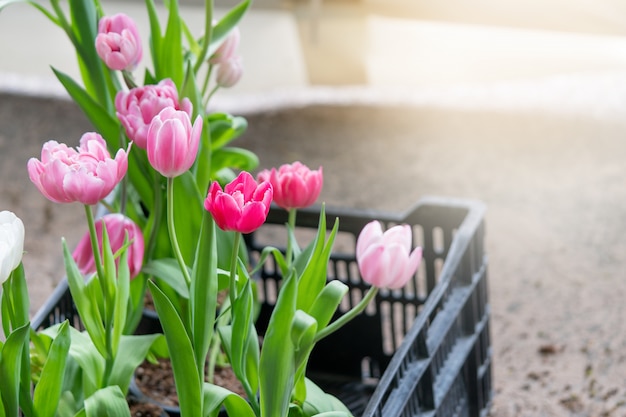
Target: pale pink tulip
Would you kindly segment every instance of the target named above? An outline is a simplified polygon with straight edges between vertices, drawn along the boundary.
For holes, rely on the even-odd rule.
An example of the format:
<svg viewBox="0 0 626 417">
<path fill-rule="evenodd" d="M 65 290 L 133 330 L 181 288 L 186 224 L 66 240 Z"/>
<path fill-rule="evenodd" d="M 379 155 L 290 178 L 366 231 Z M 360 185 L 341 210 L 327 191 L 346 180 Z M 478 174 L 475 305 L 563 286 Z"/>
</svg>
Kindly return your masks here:
<svg viewBox="0 0 626 417">
<path fill-rule="evenodd" d="M 243 68 L 242 61 L 240 57 L 237 56 L 230 59 L 219 64 L 217 68 L 216 81 L 219 86 L 223 88 L 229 88 L 234 86 L 241 78 L 243 74 Z"/>
<path fill-rule="evenodd" d="M 411 228 L 407 225 L 394 226 L 383 233 L 381 223 L 377 221 L 372 221 L 365 226 L 357 239 L 356 252 L 356 257 L 362 280 L 376 287 L 395 289 L 401 288 L 414 276 L 422 258 L 422 247 L 417 247 L 411 253 L 412 241 L 412 235 Z"/>
<path fill-rule="evenodd" d="M 156 85 L 148 85 L 141 87 L 134 88 L 128 91 L 119 91 L 116 96 L 115 100 L 116 114 L 124 127 L 127 135 L 136 145 L 143 149 L 147 148 L 147 135 L 148 129 L 153 118 L 158 115 L 161 110 L 168 107 L 172 107 L 177 110 L 182 110 L 192 117 L 192 105 L 189 99 L 184 98 L 179 102 L 177 89 L 174 83 L 169 78 L 161 81 Z"/>
<path fill-rule="evenodd" d="M 23 223 L 20 218 L 16 216 L 13 212 L 7 211 L 0 211 L 0 284 L 2 284 L 20 264 L 22 259 L 24 243 L 25 231 Z"/>
<path fill-rule="evenodd" d="M 142 46 L 140 37 L 135 22 L 127 15 L 120 13 L 112 16 L 106 16 L 100 19 L 98 27 L 98 34 L 95 40 L 96 50 L 98 54 L 108 67 L 114 70 L 133 70 L 141 60 L 142 56 Z"/>
<path fill-rule="evenodd" d="M 173 178 L 186 172 L 193 164 L 197 155 L 203 122 L 201 116 L 197 117 L 192 127 L 189 115 L 185 112 L 176 110 L 171 106 L 162 110 L 152 121 L 148 130 L 147 139 L 147 153 L 150 164 L 165 177 Z"/>
<path fill-rule="evenodd" d="M 126 174 L 128 164 L 127 153 L 130 149 L 130 144 L 126 151 L 120 149 L 112 160 L 103 138 L 95 132 L 84 133 L 80 140 L 80 145 L 76 150 L 53 140 L 46 142 L 43 146 L 40 161 L 32 157 L 28 162 L 28 171 L 30 179 L 45 197 L 54 202 L 61 203 L 80 202 L 87 205 L 94 205 L 109 194 Z"/>
<path fill-rule="evenodd" d="M 127 260 L 130 272 L 131 279 L 135 277 L 141 271 L 144 253 L 144 241 L 141 229 L 130 219 L 119 213 L 115 213 L 105 215 L 95 223 L 97 239 L 100 249 L 100 254 L 102 257 L 103 221 L 106 228 L 113 254 L 123 247 L 126 236 L 127 234 L 130 244 L 127 250 Z M 96 273 L 96 268 L 89 232 L 87 232 L 80 241 L 77 246 L 72 255 L 80 270 L 85 275 Z M 116 263 L 119 265 L 119 258 Z"/>
<path fill-rule="evenodd" d="M 264 170 L 259 173 L 257 177 L 258 181 L 267 181 L 271 182 L 274 192 L 274 202 L 279 206 L 287 210 L 297 208 L 303 208 L 312 205 L 317 199 L 321 191 L 323 183 L 323 177 L 322 166 L 317 170 L 312 170 L 297 160 L 292 164 L 285 164 L 279 167 L 279 169 Z"/>
<path fill-rule="evenodd" d="M 210 187 L 204 203 L 204 208 L 211 213 L 218 227 L 226 231 L 236 231 L 242 233 L 250 233 L 259 228 L 266 220 L 272 200 L 273 192 L 271 183 L 264 181 L 258 184 L 250 173 L 243 171 L 231 182 L 222 189 L 218 182 L 213 182 Z"/>
<path fill-rule="evenodd" d="M 220 64 L 229 60 L 234 57 L 235 57 L 240 40 L 240 32 L 238 27 L 234 27 L 230 32 L 222 43 L 216 51 L 209 60 L 209 64 L 215 65 Z"/>
</svg>

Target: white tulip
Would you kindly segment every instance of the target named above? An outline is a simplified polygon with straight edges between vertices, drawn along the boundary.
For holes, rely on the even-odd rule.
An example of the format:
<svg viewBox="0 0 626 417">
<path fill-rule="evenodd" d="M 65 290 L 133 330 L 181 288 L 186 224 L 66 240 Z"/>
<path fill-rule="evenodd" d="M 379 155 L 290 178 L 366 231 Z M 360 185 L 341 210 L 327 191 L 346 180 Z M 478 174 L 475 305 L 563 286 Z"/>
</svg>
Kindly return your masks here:
<svg viewBox="0 0 626 417">
<path fill-rule="evenodd" d="M 25 234 L 23 222 L 13 213 L 9 211 L 0 211 L 0 283 L 2 283 L 8 278 L 12 271 L 18 267 L 22 259 L 24 242 L 24 234 Z"/>
</svg>

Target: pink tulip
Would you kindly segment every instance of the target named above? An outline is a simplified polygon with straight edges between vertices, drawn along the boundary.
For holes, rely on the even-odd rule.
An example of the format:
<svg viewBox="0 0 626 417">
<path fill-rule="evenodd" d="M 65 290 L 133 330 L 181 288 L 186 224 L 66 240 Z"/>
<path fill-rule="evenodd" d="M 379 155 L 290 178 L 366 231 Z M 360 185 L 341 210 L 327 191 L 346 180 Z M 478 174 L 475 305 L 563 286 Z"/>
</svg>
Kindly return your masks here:
<svg viewBox="0 0 626 417">
<path fill-rule="evenodd" d="M 216 81 L 219 86 L 223 88 L 229 88 L 234 86 L 241 78 L 243 74 L 243 67 L 242 63 L 241 58 L 237 56 L 230 59 L 219 64 L 217 68 Z"/>
<path fill-rule="evenodd" d="M 143 87 L 134 88 L 129 91 L 119 91 L 116 96 L 115 101 L 116 113 L 118 118 L 124 127 L 129 138 L 138 146 L 144 150 L 147 146 L 147 132 L 153 118 L 159 114 L 159 112 L 165 108 L 170 107 L 186 112 L 191 118 L 192 114 L 192 105 L 188 98 L 183 98 L 179 103 L 177 89 L 173 82 L 169 79 L 164 79 L 156 85 L 147 85 Z"/>
<path fill-rule="evenodd" d="M 102 224 L 103 220 L 107 231 L 112 251 L 115 253 L 122 248 L 127 234 L 130 244 L 127 250 L 127 258 L 131 279 L 135 277 L 141 271 L 144 253 L 144 241 L 141 229 L 130 219 L 118 213 L 104 215 L 100 220 L 96 221 L 96 235 L 101 249 L 102 245 L 103 233 Z M 80 270 L 85 275 L 95 273 L 96 269 L 90 238 L 89 232 L 87 232 L 80 241 L 77 246 L 72 255 Z"/>
<path fill-rule="evenodd" d="M 209 63 L 213 65 L 220 64 L 229 60 L 235 56 L 240 40 L 240 32 L 237 26 L 231 30 L 231 31 L 226 38 L 219 47 L 209 60 Z"/>
<path fill-rule="evenodd" d="M 259 228 L 266 220 L 272 200 L 273 192 L 271 183 L 264 181 L 258 184 L 250 173 L 243 171 L 233 181 L 226 185 L 223 191 L 220 185 L 216 181 L 211 184 L 204 206 L 212 215 L 218 227 L 226 231 L 236 231 L 242 233 L 250 233 Z"/>
<path fill-rule="evenodd" d="M 110 16 L 106 16 L 100 19 L 98 27 L 98 34 L 95 40 L 96 50 L 98 54 L 108 67 L 114 70 L 133 70 L 141 60 L 142 56 L 142 45 L 138 30 L 134 21 L 127 15 L 121 13 Z"/>
<path fill-rule="evenodd" d="M 297 208 L 303 208 L 312 205 L 318 197 L 321 191 L 323 183 L 323 174 L 321 166 L 318 170 L 312 170 L 298 161 L 291 164 L 284 164 L 278 169 L 264 170 L 259 173 L 257 177 L 258 181 L 270 181 L 274 190 L 274 200 L 277 205 L 287 210 Z"/>
<path fill-rule="evenodd" d="M 192 127 L 189 115 L 185 112 L 170 107 L 163 109 L 152 121 L 147 132 L 147 153 L 150 164 L 165 177 L 173 178 L 187 171 L 193 164 L 197 155 L 203 122 L 201 116 L 197 117 Z"/>
<path fill-rule="evenodd" d="M 45 197 L 54 202 L 61 203 L 80 202 L 87 205 L 94 205 L 109 194 L 126 174 L 128 164 L 127 153 L 130 149 L 130 144 L 126 151 L 120 149 L 113 160 L 110 155 L 103 138 L 95 132 L 84 133 L 80 140 L 80 145 L 76 150 L 52 140 L 45 143 L 42 148 L 41 161 L 34 158 L 29 159 L 27 167 L 30 179 Z"/>
<path fill-rule="evenodd" d="M 412 241 L 412 235 L 411 228 L 407 225 L 394 226 L 383 233 L 381 223 L 377 221 L 372 221 L 365 226 L 357 239 L 356 256 L 359 269 L 363 281 L 377 287 L 395 289 L 401 288 L 414 276 L 422 257 L 422 247 L 417 247 L 411 253 Z"/>
</svg>

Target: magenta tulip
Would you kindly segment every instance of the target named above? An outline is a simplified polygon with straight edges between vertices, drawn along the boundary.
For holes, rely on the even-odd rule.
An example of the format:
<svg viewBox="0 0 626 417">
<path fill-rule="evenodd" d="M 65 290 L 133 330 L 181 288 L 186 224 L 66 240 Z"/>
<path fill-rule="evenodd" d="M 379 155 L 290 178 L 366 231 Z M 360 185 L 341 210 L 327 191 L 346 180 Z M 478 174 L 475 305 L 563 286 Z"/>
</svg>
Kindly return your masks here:
<svg viewBox="0 0 626 417">
<path fill-rule="evenodd" d="M 169 107 L 164 109 L 152 120 L 147 133 L 147 153 L 150 164 L 165 177 L 172 178 L 180 175 L 187 171 L 193 164 L 197 155 L 203 122 L 199 115 L 192 126 L 189 115 L 185 112 Z"/>
<path fill-rule="evenodd" d="M 112 16 L 106 16 L 100 19 L 98 26 L 98 34 L 95 40 L 96 51 L 100 57 L 110 69 L 117 70 L 133 70 L 141 60 L 142 56 L 142 46 L 140 37 L 135 22 L 127 15 L 120 13 Z"/>
<path fill-rule="evenodd" d="M 222 189 L 218 182 L 212 182 L 204 206 L 212 215 L 218 227 L 226 231 L 236 231 L 242 233 L 250 233 L 259 228 L 266 220 L 272 200 L 273 192 L 271 183 L 264 181 L 258 184 L 250 173 L 244 171 Z"/>
<path fill-rule="evenodd" d="M 126 236 L 127 234 L 130 244 L 127 250 L 127 258 L 131 279 L 137 276 L 142 267 L 144 252 L 144 241 L 141 229 L 130 219 L 119 213 L 115 213 L 105 215 L 95 223 L 97 239 L 101 249 L 102 247 L 103 231 L 103 221 L 104 221 L 113 254 L 123 247 Z M 96 268 L 89 233 L 87 232 L 80 241 L 77 246 L 72 255 L 80 270 L 85 275 L 96 273 Z M 102 248 L 100 253 L 102 256 Z"/>
<path fill-rule="evenodd" d="M 27 166 L 30 179 L 45 197 L 54 202 L 61 203 L 80 202 L 87 205 L 94 205 L 109 194 L 126 174 L 128 164 L 127 153 L 130 149 L 130 144 L 126 151 L 120 149 L 113 160 L 110 155 L 103 138 L 98 133 L 90 132 L 84 134 L 80 140 L 80 145 L 76 150 L 52 140 L 45 143 L 42 148 L 41 161 L 31 157 Z"/>
<path fill-rule="evenodd" d="M 192 105 L 188 98 L 183 98 L 179 103 L 177 89 L 173 82 L 169 79 L 164 79 L 156 85 L 147 85 L 143 87 L 134 88 L 129 91 L 119 91 L 116 96 L 115 100 L 116 114 L 124 127 L 127 135 L 136 145 L 143 149 L 147 148 L 147 132 L 153 118 L 159 114 L 164 108 L 170 107 L 186 112 L 191 118 L 192 112 Z"/>
<path fill-rule="evenodd" d="M 414 276 L 422 258 L 422 247 L 417 247 L 411 253 L 412 241 L 412 235 L 411 228 L 407 225 L 394 226 L 383 233 L 381 223 L 377 221 L 372 221 L 365 226 L 357 239 L 356 256 L 359 269 L 363 281 L 377 287 L 395 289 L 401 288 Z"/>
<path fill-rule="evenodd" d="M 243 67 L 242 63 L 241 58 L 237 56 L 219 64 L 217 68 L 216 81 L 219 86 L 223 88 L 229 88 L 234 86 L 241 78 L 243 74 Z"/>
<path fill-rule="evenodd" d="M 209 60 L 209 63 L 213 65 L 220 64 L 227 61 L 236 56 L 237 49 L 240 41 L 240 32 L 238 27 L 234 27 L 216 51 Z"/>
<path fill-rule="evenodd" d="M 272 184 L 274 192 L 274 200 L 277 205 L 287 210 L 297 208 L 303 208 L 312 205 L 317 199 L 321 191 L 323 183 L 323 177 L 322 166 L 317 170 L 312 170 L 298 161 L 291 164 L 284 164 L 278 169 L 264 170 L 259 173 L 257 177 L 258 181 L 268 181 Z"/>
</svg>

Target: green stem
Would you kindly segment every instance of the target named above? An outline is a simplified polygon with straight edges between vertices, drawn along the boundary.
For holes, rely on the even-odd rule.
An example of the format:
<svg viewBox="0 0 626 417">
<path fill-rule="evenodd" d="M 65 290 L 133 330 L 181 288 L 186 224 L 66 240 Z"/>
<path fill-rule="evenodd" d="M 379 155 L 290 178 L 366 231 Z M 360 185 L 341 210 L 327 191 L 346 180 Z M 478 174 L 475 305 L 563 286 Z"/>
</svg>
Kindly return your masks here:
<svg viewBox="0 0 626 417">
<path fill-rule="evenodd" d="M 353 308 L 323 329 L 316 334 L 314 341 L 316 343 L 327 336 L 338 330 L 362 312 L 366 308 L 370 301 L 374 298 L 378 291 L 378 287 L 370 287 L 364 298 Z"/>
<path fill-rule="evenodd" d="M 231 306 L 235 306 L 235 301 L 237 297 L 237 285 L 236 281 L 237 263 L 239 251 L 239 247 L 241 238 L 241 233 L 235 231 L 234 239 L 234 243 L 233 250 L 231 256 L 230 274 L 229 289 L 229 295 Z"/>
<path fill-rule="evenodd" d="M 152 210 L 149 215 L 153 217 L 152 221 L 153 221 L 150 231 L 146 253 L 144 260 L 153 259 L 153 254 L 155 250 L 158 231 L 161 224 L 162 214 L 162 196 L 160 176 L 155 170 L 153 183 L 154 187 L 154 202 L 152 208 Z"/>
<path fill-rule="evenodd" d="M 209 64 L 207 70 L 201 91 L 201 96 L 204 96 L 206 93 L 210 79 L 212 72 L 213 69 L 213 65 Z"/>
<path fill-rule="evenodd" d="M 213 5 L 213 0 L 205 0 L 205 33 L 203 42 L 202 49 L 194 66 L 194 73 L 198 73 L 199 70 L 206 58 L 209 48 L 212 36 Z"/>
<path fill-rule="evenodd" d="M 216 85 L 211 91 L 206 98 L 203 104 L 203 107 L 206 109 L 211 98 L 219 88 L 219 85 Z"/>
<path fill-rule="evenodd" d="M 123 78 L 126 85 L 129 89 L 131 89 L 137 87 L 137 84 L 136 84 L 132 75 L 129 71 L 123 70 L 122 73 Z"/>
<path fill-rule="evenodd" d="M 99 243 L 97 237 L 95 222 L 91 206 L 84 205 L 89 229 L 90 238 L 97 274 L 97 278 L 103 295 L 104 303 L 104 316 L 105 338 L 105 343 L 107 354 L 105 360 L 105 371 L 103 377 L 102 386 L 107 386 L 110 375 L 112 371 L 114 359 L 113 354 L 113 341 L 111 319 L 113 315 L 114 301 L 111 294 L 109 294 L 108 287 L 100 252 Z"/>
<path fill-rule="evenodd" d="M 292 264 L 293 250 L 292 240 L 289 234 L 287 240 L 286 258 L 287 266 L 287 270 L 289 270 Z M 295 225 L 297 209 L 293 208 L 288 211 L 288 229 L 291 233 L 295 233 Z"/>
<path fill-rule="evenodd" d="M 191 283 L 191 278 L 180 249 L 175 231 L 174 218 L 174 178 L 167 178 L 167 217 L 168 229 L 173 251 L 185 279 L 187 287 L 189 287 Z"/>
</svg>

